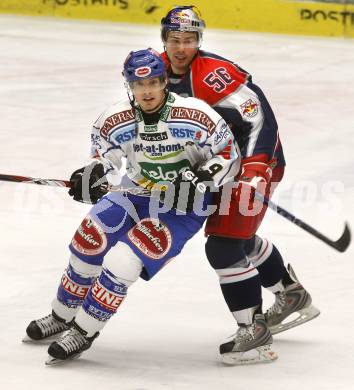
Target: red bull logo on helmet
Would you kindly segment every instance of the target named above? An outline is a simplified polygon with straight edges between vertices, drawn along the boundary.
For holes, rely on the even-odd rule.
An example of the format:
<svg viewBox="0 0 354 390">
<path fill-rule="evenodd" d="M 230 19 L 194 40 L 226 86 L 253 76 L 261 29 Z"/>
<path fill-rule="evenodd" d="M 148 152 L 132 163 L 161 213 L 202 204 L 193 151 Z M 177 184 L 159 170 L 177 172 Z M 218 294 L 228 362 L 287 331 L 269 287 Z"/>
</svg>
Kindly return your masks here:
<svg viewBox="0 0 354 390">
<path fill-rule="evenodd" d="M 176 12 L 171 15 L 171 22 L 176 24 L 181 23 L 188 23 L 190 22 L 190 18 L 189 14 L 182 11 L 178 11 L 180 12 Z"/>
<path fill-rule="evenodd" d="M 183 18 L 184 17 L 189 18 L 189 14 L 185 12 L 181 11 L 173 13 L 174 18 L 175 17 L 179 17 Z"/>
<path fill-rule="evenodd" d="M 150 67 L 146 66 L 142 67 L 140 67 L 135 70 L 135 76 L 143 78 L 146 77 L 151 74 L 152 71 Z"/>
</svg>

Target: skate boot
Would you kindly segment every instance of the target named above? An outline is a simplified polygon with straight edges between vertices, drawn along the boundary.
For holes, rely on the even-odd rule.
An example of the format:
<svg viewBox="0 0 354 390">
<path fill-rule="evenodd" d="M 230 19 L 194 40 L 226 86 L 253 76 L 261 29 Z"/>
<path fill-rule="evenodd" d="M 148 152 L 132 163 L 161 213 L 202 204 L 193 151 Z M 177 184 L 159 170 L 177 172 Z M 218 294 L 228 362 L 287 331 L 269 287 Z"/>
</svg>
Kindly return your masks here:
<svg viewBox="0 0 354 390">
<path fill-rule="evenodd" d="M 318 316 L 320 312 L 316 307 L 312 305 L 312 300 L 310 295 L 303 287 L 296 276 L 290 264 L 288 264 L 288 269 L 289 275 L 286 275 L 279 284 L 280 291 L 275 293 L 275 302 L 266 312 L 265 317 L 268 327 L 273 335 L 284 331 L 302 324 L 311 320 Z M 295 313 L 296 317 L 290 316 Z"/>
<path fill-rule="evenodd" d="M 271 344 L 273 343 L 272 336 L 265 321 L 263 314 L 255 314 L 253 318 L 252 324 L 248 325 L 239 324 L 239 327 L 234 338 L 230 341 L 220 345 L 220 349 L 221 359 L 224 364 L 231 365 L 239 365 L 269 362 L 276 360 L 278 356 L 271 348 Z"/>
<path fill-rule="evenodd" d="M 83 352 L 91 347 L 93 340 L 99 335 L 99 331 L 93 337 L 87 337 L 86 332 L 82 329 L 73 321 L 72 322 L 68 330 L 56 341 L 51 344 L 48 349 L 49 358 L 46 362 L 46 365 L 52 365 L 60 363 L 80 357 Z"/>
<path fill-rule="evenodd" d="M 32 321 L 28 326 L 26 330 L 27 335 L 23 339 L 24 342 L 39 341 L 46 339 L 59 334 L 64 331 L 68 329 L 69 327 L 65 320 L 60 317 L 53 311 L 52 313 L 44 317 L 37 320 Z"/>
</svg>

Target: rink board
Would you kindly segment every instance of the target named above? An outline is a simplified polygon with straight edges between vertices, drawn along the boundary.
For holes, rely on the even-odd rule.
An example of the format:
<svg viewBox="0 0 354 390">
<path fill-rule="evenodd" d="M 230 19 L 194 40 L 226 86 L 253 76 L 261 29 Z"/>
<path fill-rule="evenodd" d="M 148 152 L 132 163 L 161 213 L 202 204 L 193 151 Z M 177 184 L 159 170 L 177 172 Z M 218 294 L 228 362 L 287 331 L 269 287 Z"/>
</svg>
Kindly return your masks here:
<svg viewBox="0 0 354 390">
<path fill-rule="evenodd" d="M 158 0 L 0 0 L 0 12 L 73 18 L 101 20 L 158 25 L 162 17 L 170 7 L 177 3 L 188 5 L 192 3 L 198 6 L 201 10 L 207 26 L 213 28 L 289 34 L 310 35 L 354 37 L 354 5 L 352 0 L 346 2 L 332 1 L 319 1 L 261 0 L 225 0 L 217 2 L 213 0 L 196 0 L 192 1 Z"/>
</svg>

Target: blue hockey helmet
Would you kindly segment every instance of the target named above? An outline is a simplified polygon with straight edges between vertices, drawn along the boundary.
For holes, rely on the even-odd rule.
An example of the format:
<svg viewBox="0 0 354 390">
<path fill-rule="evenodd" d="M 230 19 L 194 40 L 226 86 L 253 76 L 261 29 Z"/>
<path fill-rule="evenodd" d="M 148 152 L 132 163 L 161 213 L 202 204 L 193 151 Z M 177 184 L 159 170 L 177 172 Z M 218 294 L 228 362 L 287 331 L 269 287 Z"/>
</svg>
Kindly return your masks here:
<svg viewBox="0 0 354 390">
<path fill-rule="evenodd" d="M 123 75 L 127 83 L 131 83 L 135 81 L 150 78 L 159 77 L 162 79 L 166 79 L 166 71 L 164 62 L 162 58 L 158 52 L 151 48 L 135 51 L 130 52 L 124 63 L 123 71 Z"/>
<path fill-rule="evenodd" d="M 201 41 L 203 32 L 205 27 L 205 23 L 201 16 L 200 12 L 196 6 L 190 5 L 192 6 L 177 6 L 173 7 L 161 21 L 161 36 L 163 41 L 166 41 L 168 31 L 191 32 L 196 32 L 198 35 L 198 40 Z"/>
</svg>

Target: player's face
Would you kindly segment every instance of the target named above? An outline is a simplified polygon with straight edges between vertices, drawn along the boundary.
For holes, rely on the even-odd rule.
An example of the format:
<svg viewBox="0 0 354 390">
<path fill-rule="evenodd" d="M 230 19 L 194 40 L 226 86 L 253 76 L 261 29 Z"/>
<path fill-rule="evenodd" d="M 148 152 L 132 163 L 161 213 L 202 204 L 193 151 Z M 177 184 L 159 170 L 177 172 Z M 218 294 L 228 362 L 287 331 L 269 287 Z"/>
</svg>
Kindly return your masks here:
<svg viewBox="0 0 354 390">
<path fill-rule="evenodd" d="M 161 81 L 159 77 L 154 77 L 156 78 L 144 79 L 135 81 L 130 84 L 130 87 L 136 101 L 140 107 L 144 112 L 151 113 L 156 111 L 164 104 L 165 94 L 164 90 L 166 86 L 166 81 Z"/>
<path fill-rule="evenodd" d="M 189 66 L 197 52 L 199 48 L 199 45 L 197 33 L 191 32 L 168 32 L 167 38 L 164 44 L 166 48 L 166 51 L 171 63 L 172 71 L 176 74 L 183 74 L 187 72 Z"/>
</svg>

